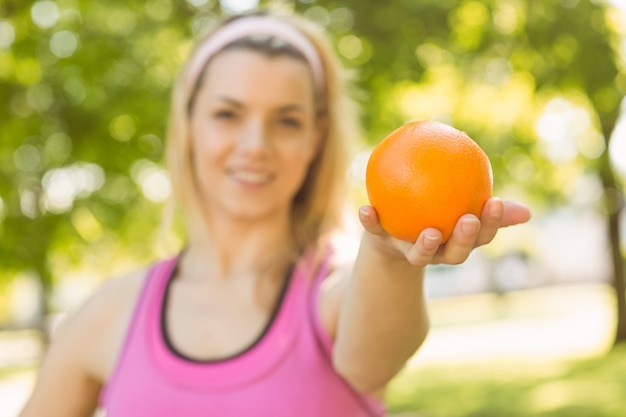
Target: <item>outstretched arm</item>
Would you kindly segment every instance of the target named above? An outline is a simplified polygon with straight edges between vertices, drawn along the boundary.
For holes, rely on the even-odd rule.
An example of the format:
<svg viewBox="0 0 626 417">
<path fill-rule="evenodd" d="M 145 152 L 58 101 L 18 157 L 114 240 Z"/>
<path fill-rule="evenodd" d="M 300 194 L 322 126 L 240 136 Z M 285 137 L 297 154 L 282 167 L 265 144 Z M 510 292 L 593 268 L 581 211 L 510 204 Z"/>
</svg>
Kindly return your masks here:
<svg viewBox="0 0 626 417">
<path fill-rule="evenodd" d="M 441 233 L 435 229 L 425 229 L 414 244 L 396 239 L 388 235 L 379 224 L 375 210 L 371 207 L 363 207 L 360 211 L 360 217 L 365 230 L 355 264 L 339 309 L 333 358 L 336 370 L 358 390 L 371 393 L 379 392 L 402 368 L 423 342 L 428 332 L 429 325 L 423 290 L 424 270 L 427 265 L 436 263 L 459 264 L 465 261 L 475 247 L 489 243 L 495 236 L 499 228 L 525 222 L 530 218 L 530 211 L 525 206 L 514 203 L 505 203 L 495 197 L 486 203 L 480 219 L 472 215 L 463 215 L 457 223 L 452 236 L 445 245 L 441 245 Z"/>
</svg>

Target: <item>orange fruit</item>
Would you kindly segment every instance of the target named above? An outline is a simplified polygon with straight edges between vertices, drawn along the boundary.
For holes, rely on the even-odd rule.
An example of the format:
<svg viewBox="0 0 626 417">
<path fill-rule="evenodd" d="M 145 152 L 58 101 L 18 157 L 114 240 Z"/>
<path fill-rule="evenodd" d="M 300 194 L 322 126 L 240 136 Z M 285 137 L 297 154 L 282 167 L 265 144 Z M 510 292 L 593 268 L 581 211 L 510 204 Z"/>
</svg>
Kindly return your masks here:
<svg viewBox="0 0 626 417">
<path fill-rule="evenodd" d="M 430 227 L 438 229 L 443 233 L 442 244 L 448 240 L 458 220 L 462 215 L 470 213 L 480 217 L 485 202 L 492 196 L 492 169 L 487 155 L 467 134 L 443 123 L 432 121 L 418 121 L 405 124 L 392 132 L 373 149 L 366 168 L 366 188 L 370 203 L 377 212 L 380 224 L 391 236 L 414 243 L 423 229 Z"/>
</svg>

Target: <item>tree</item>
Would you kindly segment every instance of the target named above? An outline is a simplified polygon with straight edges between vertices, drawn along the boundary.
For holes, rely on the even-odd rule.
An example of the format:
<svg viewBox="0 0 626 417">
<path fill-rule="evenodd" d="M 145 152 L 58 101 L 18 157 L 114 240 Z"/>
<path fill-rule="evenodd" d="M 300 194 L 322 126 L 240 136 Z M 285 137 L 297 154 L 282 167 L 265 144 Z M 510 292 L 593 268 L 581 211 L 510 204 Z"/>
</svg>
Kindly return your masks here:
<svg viewBox="0 0 626 417">
<path fill-rule="evenodd" d="M 548 205 L 564 203 L 564 178 L 542 150 L 534 127 L 539 115 L 535 109 L 556 97 L 563 97 L 585 108 L 594 120 L 590 130 L 582 133 L 586 142 L 594 142 L 594 152 L 581 152 L 569 165 L 590 171 L 600 178 L 604 192 L 604 206 L 600 208 L 607 218 L 607 236 L 611 251 L 612 275 L 618 316 L 615 343 L 626 343 L 626 318 L 624 258 L 620 246 L 620 217 L 624 209 L 623 185 L 612 168 L 609 156 L 609 142 L 619 116 L 620 102 L 626 91 L 626 75 L 620 65 L 619 42 L 616 32 L 615 10 L 601 2 L 570 0 L 560 2 L 495 0 L 399 1 L 391 5 L 373 1 L 319 1 L 325 8 L 310 14 L 322 21 L 331 21 L 337 11 L 347 7 L 354 18 L 353 32 L 360 37 L 359 52 L 352 61 L 362 66 L 360 84 L 370 96 L 365 102 L 365 119 L 370 140 L 374 142 L 407 118 L 424 117 L 436 118 L 464 128 L 491 154 L 495 175 L 504 186 L 520 182 L 528 197 Z M 515 166 L 520 161 L 530 161 L 535 172 L 528 172 L 528 163 L 522 165 L 522 176 Z M 351 35 L 339 34 L 339 45 Z M 604 143 L 597 144 L 598 134 Z"/>
<path fill-rule="evenodd" d="M 167 191 L 167 183 L 160 164 L 165 123 L 169 102 L 169 86 L 189 45 L 195 11 L 192 7 L 165 1 L 127 4 L 123 2 L 53 1 L 26 2 L 10 0 L 0 4 L 0 115 L 3 121 L 0 144 L 0 234 L 0 273 L 5 283 L 20 271 L 31 270 L 43 284 L 42 316 L 56 309 L 51 296 L 54 285 L 73 269 L 89 267 L 108 275 L 122 261 L 151 259 L 156 250 L 152 245 L 159 222 L 161 205 Z"/>
<path fill-rule="evenodd" d="M 154 242 L 167 185 L 160 163 L 171 82 L 190 46 L 192 39 L 221 12 L 218 2 L 157 0 L 136 3 L 77 0 L 5 1 L 0 6 L 0 137 L 0 280 L 6 283 L 18 272 L 33 269 L 44 287 L 45 312 L 56 309 L 50 296 L 54 287 L 70 270 L 87 267 L 108 275 L 122 262 L 143 262 L 155 256 Z M 626 340 L 626 307 L 624 303 L 624 260 L 620 248 L 620 213 L 623 209 L 623 186 L 610 165 L 608 144 L 619 113 L 619 103 L 626 90 L 626 79 L 617 54 L 614 26 L 607 4 L 583 0 L 542 1 L 538 0 L 399 0 L 389 3 L 372 0 L 303 0 L 281 2 L 328 26 L 340 54 L 357 72 L 356 84 L 361 94 L 367 138 L 373 144 L 408 118 L 435 118 L 464 128 L 491 156 L 498 190 L 514 187 L 525 192 L 524 197 L 546 206 L 565 203 L 564 184 L 572 178 L 561 173 L 587 170 L 602 179 L 619 319 L 615 341 Z M 580 135 L 599 152 L 580 152 L 559 169 L 545 152 L 534 128 L 544 106 L 557 96 L 575 103 L 592 115 L 593 124 Z"/>
</svg>

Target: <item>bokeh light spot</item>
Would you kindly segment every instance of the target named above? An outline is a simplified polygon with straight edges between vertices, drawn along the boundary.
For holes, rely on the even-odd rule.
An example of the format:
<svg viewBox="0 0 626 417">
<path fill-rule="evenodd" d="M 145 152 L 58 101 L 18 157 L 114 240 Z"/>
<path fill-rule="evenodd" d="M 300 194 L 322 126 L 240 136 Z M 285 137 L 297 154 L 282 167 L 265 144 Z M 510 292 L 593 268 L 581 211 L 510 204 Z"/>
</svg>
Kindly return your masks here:
<svg viewBox="0 0 626 417">
<path fill-rule="evenodd" d="M 21 171 L 26 173 L 31 172 L 35 172 L 39 167 L 41 163 L 42 159 L 40 151 L 36 146 L 29 144 L 24 144 L 17 148 L 13 154 L 13 158 L 15 166 Z"/>
<path fill-rule="evenodd" d="M 75 199 L 87 197 L 102 187 L 105 181 L 105 177 L 104 172 L 100 166 L 92 163 L 78 163 L 68 167 L 52 169 L 45 173 L 42 182 L 44 190 L 44 208 L 53 213 L 62 213 L 67 211 L 72 208 Z"/>
<path fill-rule="evenodd" d="M 100 223 L 89 209 L 81 207 L 73 211 L 71 218 L 71 222 L 78 233 L 85 241 L 92 242 L 99 238 L 102 234 L 102 228 Z"/>
<path fill-rule="evenodd" d="M 341 38 L 338 43 L 338 49 L 342 56 L 348 59 L 354 59 L 360 56 L 363 50 L 363 46 L 361 40 L 356 36 L 352 35 L 348 35 Z"/>
<path fill-rule="evenodd" d="M 256 8 L 258 4 L 258 0 L 220 0 L 220 3 L 223 10 L 230 13 L 238 13 L 245 12 L 252 9 Z"/>
<path fill-rule="evenodd" d="M 116 117 L 113 119 L 109 126 L 109 130 L 112 137 L 117 140 L 123 142 L 130 140 L 136 131 L 136 127 L 134 119 L 129 115 L 124 114 Z"/>
<path fill-rule="evenodd" d="M 174 9 L 170 0 L 151 0 L 153 1 L 146 2 L 144 8 L 146 13 L 149 18 L 157 22 L 163 22 L 170 18 Z"/>
<path fill-rule="evenodd" d="M 4 49 L 11 46 L 15 39 L 15 31 L 13 26 L 10 22 L 6 21 L 0 21 L 0 49 Z"/>
<path fill-rule="evenodd" d="M 70 31 L 65 30 L 57 32 L 51 37 L 50 42 L 50 49 L 52 53 L 56 56 L 60 58 L 66 58 L 72 56 L 75 52 L 78 46 L 78 39 L 77 35 Z"/>
<path fill-rule="evenodd" d="M 561 97 L 557 97 L 548 102 L 543 113 L 539 118 L 535 125 L 536 132 L 544 142 L 545 146 L 544 152 L 553 162 L 560 163 L 566 162 L 572 160 L 578 153 L 577 143 L 580 136 L 589 133 L 591 126 L 591 119 L 588 111 L 583 108 L 574 106 L 567 100 Z"/>
<path fill-rule="evenodd" d="M 45 0 L 37 2 L 32 6 L 31 11 L 31 17 L 34 23 L 41 28 L 44 29 L 53 27 L 57 22 L 59 18 L 59 11 L 58 7 L 56 3 L 52 1 Z"/>
<path fill-rule="evenodd" d="M 136 161 L 131 168 L 131 176 L 136 183 L 140 186 L 145 197 L 154 202 L 163 202 L 168 198 L 171 192 L 171 186 L 168 175 L 164 169 L 149 160 L 143 159 L 142 160 Z"/>
</svg>

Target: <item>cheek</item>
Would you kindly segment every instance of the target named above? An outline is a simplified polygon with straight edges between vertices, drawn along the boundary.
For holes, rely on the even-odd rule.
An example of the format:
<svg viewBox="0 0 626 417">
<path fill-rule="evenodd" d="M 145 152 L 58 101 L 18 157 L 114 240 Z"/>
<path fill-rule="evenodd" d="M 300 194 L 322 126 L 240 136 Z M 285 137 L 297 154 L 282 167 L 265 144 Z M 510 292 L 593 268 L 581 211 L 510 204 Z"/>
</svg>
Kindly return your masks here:
<svg viewBox="0 0 626 417">
<path fill-rule="evenodd" d="M 211 126 L 205 123 L 197 123 L 191 125 L 191 138 L 190 138 L 192 161 L 198 161 L 219 154 L 221 148 L 225 146 L 225 141 L 221 140 L 220 141 L 212 140 L 212 138 L 221 137 L 219 133 L 214 130 Z"/>
</svg>

